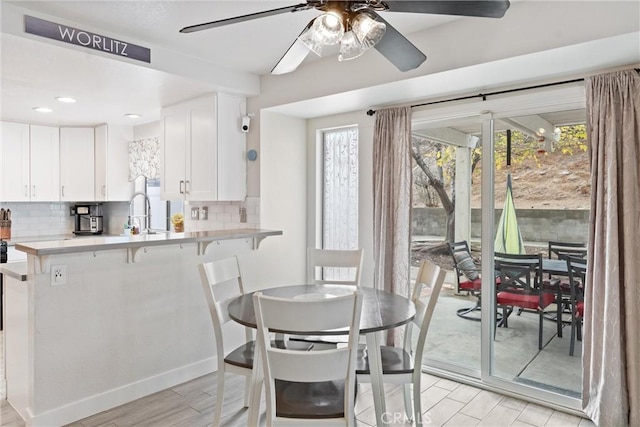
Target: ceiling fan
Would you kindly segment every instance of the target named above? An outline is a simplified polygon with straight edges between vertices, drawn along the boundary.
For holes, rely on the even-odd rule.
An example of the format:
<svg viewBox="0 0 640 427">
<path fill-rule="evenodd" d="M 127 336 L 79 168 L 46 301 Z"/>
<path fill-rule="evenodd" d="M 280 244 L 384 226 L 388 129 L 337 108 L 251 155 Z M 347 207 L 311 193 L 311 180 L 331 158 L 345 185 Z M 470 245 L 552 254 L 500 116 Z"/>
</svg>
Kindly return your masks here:
<svg viewBox="0 0 640 427">
<path fill-rule="evenodd" d="M 389 23 L 380 16 L 378 12 L 395 12 L 450 15 L 497 18 L 503 17 L 511 3 L 506 0 L 408 0 L 404 1 L 382 0 L 331 1 L 326 0 L 308 0 L 304 3 L 214 21 L 181 28 L 180 33 L 189 33 L 280 14 L 315 9 L 324 13 L 310 21 L 272 70 L 271 74 L 284 74 L 295 70 L 311 51 L 320 56 L 323 46 L 339 44 L 340 52 L 338 57 L 340 61 L 353 59 L 363 54 L 368 48 L 373 47 L 401 71 L 408 71 L 416 68 L 426 60 L 426 56 Z"/>
</svg>

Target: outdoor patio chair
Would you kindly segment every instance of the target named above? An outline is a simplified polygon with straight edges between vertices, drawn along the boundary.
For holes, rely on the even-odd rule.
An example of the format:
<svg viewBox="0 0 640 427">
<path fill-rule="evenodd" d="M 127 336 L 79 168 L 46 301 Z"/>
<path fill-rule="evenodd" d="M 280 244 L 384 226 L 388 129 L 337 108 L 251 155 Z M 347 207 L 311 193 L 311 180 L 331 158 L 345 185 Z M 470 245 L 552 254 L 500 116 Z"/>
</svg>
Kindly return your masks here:
<svg viewBox="0 0 640 427">
<path fill-rule="evenodd" d="M 587 254 L 587 248 L 585 243 L 562 242 L 556 241 L 548 241 L 548 259 L 562 259 L 567 256 L 571 256 L 576 257 L 585 258 Z"/>
<path fill-rule="evenodd" d="M 587 248 L 585 243 L 577 242 L 548 241 L 548 259 L 565 259 L 568 257 L 573 257 L 577 259 L 585 259 L 587 255 Z M 569 297 L 570 293 L 570 285 L 568 277 L 556 277 L 560 280 L 559 285 L 563 294 L 562 308 L 564 312 L 571 313 L 571 301 Z M 553 279 L 553 276 L 549 274 L 549 279 Z"/>
<path fill-rule="evenodd" d="M 570 285 L 571 287 L 570 295 L 572 319 L 571 326 L 570 351 L 570 356 L 574 356 L 576 335 L 578 341 L 582 341 L 582 323 L 584 315 L 584 298 L 586 270 L 586 262 L 583 258 L 566 256 L 566 259 Z"/>
<path fill-rule="evenodd" d="M 500 276 L 500 283 L 496 283 L 496 307 L 502 308 L 502 317 L 497 326 L 508 327 L 508 317 L 516 307 L 539 314 L 539 325 L 538 348 L 543 349 L 543 326 L 545 309 L 557 301 L 561 301 L 561 292 L 557 282 L 550 283 L 542 280 L 542 254 L 530 254 L 518 255 L 495 252 L 495 268 Z M 562 338 L 562 319 L 561 304 L 557 304 L 555 321 L 557 326 L 557 335 Z"/>
<path fill-rule="evenodd" d="M 476 298 L 476 302 L 475 306 L 458 309 L 456 313 L 458 316 L 466 319 L 479 321 L 481 317 L 474 317 L 469 315 L 481 309 L 481 287 L 480 268 L 472 257 L 467 241 L 460 241 L 449 244 L 449 249 L 454 262 L 456 277 L 456 293 L 466 292 Z"/>
</svg>

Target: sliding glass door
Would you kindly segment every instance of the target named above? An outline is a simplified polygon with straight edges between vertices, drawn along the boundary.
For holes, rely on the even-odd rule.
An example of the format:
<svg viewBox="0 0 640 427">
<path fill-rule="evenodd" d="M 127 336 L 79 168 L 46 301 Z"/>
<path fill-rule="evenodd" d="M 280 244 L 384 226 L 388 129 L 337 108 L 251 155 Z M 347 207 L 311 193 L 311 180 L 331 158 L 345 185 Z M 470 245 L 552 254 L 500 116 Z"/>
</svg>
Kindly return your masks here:
<svg viewBox="0 0 640 427">
<path fill-rule="evenodd" d="M 580 298 L 578 283 L 572 290 L 566 272 L 537 271 L 545 302 L 524 304 L 498 296 L 501 281 L 496 270 L 495 252 L 523 253 L 545 260 L 543 269 L 547 267 L 549 242 L 559 241 L 586 244 L 589 215 L 589 167 L 586 155 L 584 99 L 582 88 L 571 87 L 544 94 L 514 96 L 513 99 L 414 112 L 414 199 L 412 249 L 414 270 L 422 258 L 430 258 L 448 271 L 429 333 L 423 364 L 425 368 L 482 383 L 486 386 L 568 408 L 578 408 L 581 389 L 581 341 L 574 337 L 574 353 L 570 354 L 573 302 Z"/>
</svg>

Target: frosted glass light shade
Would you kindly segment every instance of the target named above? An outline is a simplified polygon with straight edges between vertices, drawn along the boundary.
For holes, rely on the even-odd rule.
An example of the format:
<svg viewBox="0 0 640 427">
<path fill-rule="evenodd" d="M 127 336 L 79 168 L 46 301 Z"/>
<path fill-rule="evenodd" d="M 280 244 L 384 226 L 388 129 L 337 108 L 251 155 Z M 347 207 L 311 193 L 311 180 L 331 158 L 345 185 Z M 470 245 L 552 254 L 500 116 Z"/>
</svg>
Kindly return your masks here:
<svg viewBox="0 0 640 427">
<path fill-rule="evenodd" d="M 352 23 L 352 31 L 364 49 L 368 49 L 378 43 L 384 35 L 386 31 L 386 26 L 384 23 L 376 21 L 365 13 L 359 13 L 354 19 Z"/>
<path fill-rule="evenodd" d="M 308 48 L 316 54 L 316 55 L 321 56 L 322 49 L 323 45 L 319 37 L 317 37 L 315 32 L 313 26 L 308 29 L 299 36 L 298 39 L 301 42 Z"/>
<path fill-rule="evenodd" d="M 340 52 L 338 58 L 339 61 L 344 61 L 354 59 L 362 55 L 366 50 L 360 43 L 357 39 L 352 31 L 347 31 L 344 35 L 341 40 L 340 45 Z"/>
<path fill-rule="evenodd" d="M 340 16 L 331 12 L 327 12 L 314 20 L 310 28 L 297 38 L 320 57 L 323 45 L 335 45 L 340 41 L 344 34 L 344 26 Z"/>
<path fill-rule="evenodd" d="M 335 45 L 340 41 L 345 31 L 341 16 L 338 15 L 332 12 L 327 12 L 317 18 L 314 22 L 312 29 L 315 30 L 317 36 L 324 45 Z"/>
</svg>

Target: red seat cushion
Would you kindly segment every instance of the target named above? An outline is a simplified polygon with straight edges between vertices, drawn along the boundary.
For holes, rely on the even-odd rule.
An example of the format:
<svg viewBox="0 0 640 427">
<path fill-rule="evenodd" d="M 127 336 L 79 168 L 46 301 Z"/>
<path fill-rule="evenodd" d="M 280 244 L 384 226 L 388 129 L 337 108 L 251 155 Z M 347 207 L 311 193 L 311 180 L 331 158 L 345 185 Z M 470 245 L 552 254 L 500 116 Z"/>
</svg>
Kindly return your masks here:
<svg viewBox="0 0 640 427">
<path fill-rule="evenodd" d="M 459 290 L 462 291 L 480 291 L 481 287 L 481 283 L 482 283 L 480 278 L 479 278 L 472 281 L 469 280 L 460 282 L 459 286 Z"/>
<path fill-rule="evenodd" d="M 539 308 L 540 300 L 538 294 L 527 294 L 520 292 L 502 291 L 497 294 L 497 302 L 499 305 L 516 306 L 528 309 L 535 310 Z M 556 298 L 554 294 L 550 293 L 542 293 L 542 303 L 544 305 L 540 308 L 544 308 L 555 301 Z"/>
<path fill-rule="evenodd" d="M 584 315 L 584 303 L 583 301 L 579 301 L 576 306 L 576 313 L 577 317 L 583 317 Z"/>
</svg>

